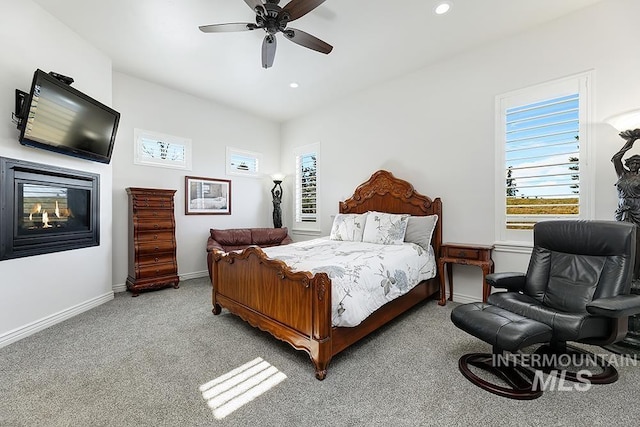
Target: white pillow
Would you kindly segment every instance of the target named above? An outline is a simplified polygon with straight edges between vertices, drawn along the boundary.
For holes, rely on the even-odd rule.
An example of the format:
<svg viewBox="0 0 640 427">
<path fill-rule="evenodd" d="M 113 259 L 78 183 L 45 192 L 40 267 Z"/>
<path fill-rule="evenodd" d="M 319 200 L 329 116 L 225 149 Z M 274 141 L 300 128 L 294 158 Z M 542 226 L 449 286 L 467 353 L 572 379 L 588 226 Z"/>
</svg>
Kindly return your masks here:
<svg viewBox="0 0 640 427">
<path fill-rule="evenodd" d="M 409 217 L 406 231 L 404 241 L 417 244 L 424 248 L 425 250 L 429 250 L 431 239 L 437 223 L 438 217 L 437 215 L 430 215 L 428 216 L 413 216 Z"/>
<path fill-rule="evenodd" d="M 330 240 L 347 241 L 362 241 L 363 234 L 367 217 L 367 214 L 337 214 L 334 219 L 330 235 Z"/>
<path fill-rule="evenodd" d="M 375 212 L 369 212 L 365 226 L 362 242 L 366 242 L 391 245 L 396 244 L 402 244 L 404 241 L 409 215 L 403 214 L 394 214 Z"/>
</svg>

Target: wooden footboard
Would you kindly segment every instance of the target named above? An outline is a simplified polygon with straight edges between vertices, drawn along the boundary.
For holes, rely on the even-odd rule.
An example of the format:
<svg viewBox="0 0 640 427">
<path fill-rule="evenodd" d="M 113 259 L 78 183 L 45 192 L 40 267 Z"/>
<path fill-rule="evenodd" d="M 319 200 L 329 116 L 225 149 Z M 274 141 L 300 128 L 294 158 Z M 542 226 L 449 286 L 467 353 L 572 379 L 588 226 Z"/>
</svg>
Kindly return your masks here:
<svg viewBox="0 0 640 427">
<path fill-rule="evenodd" d="M 331 283 L 326 273 L 311 274 L 306 272 L 294 272 L 282 261 L 269 259 L 259 247 L 250 247 L 239 253 L 235 252 L 225 253 L 218 252 L 213 255 L 213 284 L 212 301 L 214 314 L 219 314 L 222 306 L 237 315 L 255 327 L 268 332 L 277 338 L 291 344 L 294 348 L 308 352 L 315 367 L 316 377 L 321 380 L 325 377 L 327 366 L 332 356 L 331 345 Z"/>
<path fill-rule="evenodd" d="M 436 278 L 422 282 L 406 294 L 383 306 L 356 327 L 332 327 L 331 282 L 326 273 L 292 272 L 284 262 L 268 258 L 259 247 L 250 247 L 241 252 L 224 253 L 216 252 L 213 256 L 213 284 L 212 301 L 214 314 L 220 314 L 223 307 L 255 327 L 268 332 L 297 349 L 307 351 L 314 365 L 316 378 L 325 379 L 329 362 L 333 356 L 415 305 L 438 293 L 439 284 Z"/>
</svg>

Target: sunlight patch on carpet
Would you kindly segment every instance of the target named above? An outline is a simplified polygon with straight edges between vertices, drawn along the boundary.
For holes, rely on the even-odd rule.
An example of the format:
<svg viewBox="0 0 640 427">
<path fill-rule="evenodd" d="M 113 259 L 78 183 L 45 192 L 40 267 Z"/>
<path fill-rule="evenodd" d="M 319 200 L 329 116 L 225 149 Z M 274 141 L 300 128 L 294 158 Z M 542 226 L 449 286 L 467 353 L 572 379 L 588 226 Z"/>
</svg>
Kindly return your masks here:
<svg viewBox="0 0 640 427">
<path fill-rule="evenodd" d="M 233 412 L 283 381 L 287 376 L 259 357 L 199 387 L 203 397 L 213 412 L 216 419 L 222 419 Z"/>
</svg>

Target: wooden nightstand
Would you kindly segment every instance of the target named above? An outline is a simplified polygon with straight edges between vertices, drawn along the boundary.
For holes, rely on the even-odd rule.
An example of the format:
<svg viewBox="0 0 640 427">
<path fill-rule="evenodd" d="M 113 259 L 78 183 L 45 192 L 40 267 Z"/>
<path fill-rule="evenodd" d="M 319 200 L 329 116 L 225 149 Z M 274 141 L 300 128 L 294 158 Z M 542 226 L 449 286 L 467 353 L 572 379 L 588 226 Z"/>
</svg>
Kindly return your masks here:
<svg viewBox="0 0 640 427">
<path fill-rule="evenodd" d="M 482 298 L 485 303 L 490 293 L 490 288 L 485 279 L 487 274 L 492 273 L 494 269 L 494 264 L 491 258 L 492 245 L 478 245 L 454 243 L 446 243 L 441 246 L 441 253 L 438 262 L 438 270 L 440 278 L 440 298 L 439 305 L 446 305 L 446 300 L 444 268 L 447 265 L 447 273 L 449 281 L 449 299 L 451 302 L 453 293 L 452 264 L 474 265 L 482 268 L 483 276 L 483 285 Z"/>
</svg>

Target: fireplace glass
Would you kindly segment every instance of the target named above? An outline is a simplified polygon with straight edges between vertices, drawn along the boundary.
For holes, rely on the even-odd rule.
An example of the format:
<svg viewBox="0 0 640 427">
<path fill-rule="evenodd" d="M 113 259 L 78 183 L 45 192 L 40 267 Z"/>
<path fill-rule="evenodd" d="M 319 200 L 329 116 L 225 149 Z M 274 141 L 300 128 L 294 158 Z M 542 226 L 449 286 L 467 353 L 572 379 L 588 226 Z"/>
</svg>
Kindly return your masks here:
<svg viewBox="0 0 640 427">
<path fill-rule="evenodd" d="M 18 235 L 24 236 L 57 232 L 86 231 L 90 229 L 89 217 L 90 205 L 90 191 L 86 189 L 80 189 L 55 185 L 19 183 L 18 188 Z"/>
</svg>

